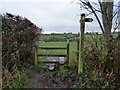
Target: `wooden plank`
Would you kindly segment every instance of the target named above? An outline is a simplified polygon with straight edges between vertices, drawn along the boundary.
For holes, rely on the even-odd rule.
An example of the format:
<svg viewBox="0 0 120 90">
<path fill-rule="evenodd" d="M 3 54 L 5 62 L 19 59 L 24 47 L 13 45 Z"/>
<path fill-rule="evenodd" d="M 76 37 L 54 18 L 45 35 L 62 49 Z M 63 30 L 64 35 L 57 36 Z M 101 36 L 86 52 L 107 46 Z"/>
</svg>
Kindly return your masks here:
<svg viewBox="0 0 120 90">
<path fill-rule="evenodd" d="M 39 57 L 40 56 L 46 56 L 57 57 L 66 57 L 67 55 L 60 54 L 62 55 L 58 54 L 60 55 L 56 55 L 44 54 L 40 54 L 36 55 Z"/>
<path fill-rule="evenodd" d="M 67 39 L 67 67 L 69 64 L 69 39 Z"/>
<path fill-rule="evenodd" d="M 43 49 L 67 49 L 67 47 L 38 47 L 36 48 Z"/>
<path fill-rule="evenodd" d="M 55 60 L 57 61 L 40 61 L 40 63 L 59 63 L 59 61 Z"/>
</svg>

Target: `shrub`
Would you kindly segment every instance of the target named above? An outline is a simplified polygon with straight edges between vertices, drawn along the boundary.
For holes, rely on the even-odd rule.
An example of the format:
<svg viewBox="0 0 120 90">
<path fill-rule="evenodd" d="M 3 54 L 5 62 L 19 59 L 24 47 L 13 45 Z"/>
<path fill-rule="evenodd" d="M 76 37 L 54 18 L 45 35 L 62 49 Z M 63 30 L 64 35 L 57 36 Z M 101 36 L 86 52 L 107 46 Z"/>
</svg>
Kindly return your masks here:
<svg viewBox="0 0 120 90">
<path fill-rule="evenodd" d="M 82 76 L 84 80 L 80 81 L 80 87 L 94 88 L 92 87 L 94 86 L 96 88 L 112 88 L 119 87 L 119 86 L 118 82 L 120 81 L 119 77 L 120 73 L 120 67 L 119 69 L 120 59 L 119 53 L 120 47 L 120 43 L 119 41 L 115 41 L 114 37 L 113 39 L 112 39 L 110 44 L 111 44 L 109 49 L 110 50 L 106 49 L 104 38 L 98 35 L 99 36 L 90 37 L 92 38 L 87 41 L 85 41 L 86 45 L 85 43 L 84 51 L 85 55 L 84 53 L 84 60 L 85 60 L 84 64 L 85 70 L 83 71 L 85 71 Z M 92 76 L 88 78 L 84 77 L 88 74 L 85 73 L 88 72 L 89 70 L 89 75 L 87 76 Z M 90 43 L 87 43 L 88 42 Z"/>
<path fill-rule="evenodd" d="M 6 70 L 13 75 L 14 74 L 16 73 L 13 73 L 15 69 L 19 70 L 23 70 L 22 69 L 25 65 L 25 64 L 29 62 L 30 58 L 32 58 L 32 54 L 33 50 L 32 51 L 36 38 L 37 40 L 37 34 L 41 32 L 41 30 L 43 29 L 39 28 L 29 20 L 26 18 L 24 18 L 20 16 L 13 15 L 9 13 L 5 13 L 7 14 L 2 15 L 2 57 L 3 65 L 2 63 L 3 67 L 3 75 L 5 75 L 5 72 Z M 7 82 L 7 80 L 3 79 L 3 82 Z"/>
</svg>

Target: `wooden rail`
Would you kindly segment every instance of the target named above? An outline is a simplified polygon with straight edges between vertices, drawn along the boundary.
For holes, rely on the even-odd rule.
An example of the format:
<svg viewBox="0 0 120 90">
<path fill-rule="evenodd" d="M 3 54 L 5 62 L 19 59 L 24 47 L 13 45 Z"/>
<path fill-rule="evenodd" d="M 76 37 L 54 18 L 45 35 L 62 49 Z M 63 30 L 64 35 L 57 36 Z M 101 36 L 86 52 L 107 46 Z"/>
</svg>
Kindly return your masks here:
<svg viewBox="0 0 120 90">
<path fill-rule="evenodd" d="M 57 55 L 49 54 L 40 54 L 36 55 L 39 57 L 43 56 L 47 56 L 58 57 L 66 57 L 68 55 L 60 54 L 62 55 L 58 54 L 60 55 L 55 54 Z"/>
<path fill-rule="evenodd" d="M 38 57 L 44 57 L 42 56 L 47 57 L 66 57 L 67 59 L 66 63 L 68 66 L 69 62 L 69 39 L 67 39 L 67 46 L 66 47 L 62 47 L 58 46 L 60 47 L 56 46 L 55 47 L 51 46 L 45 46 L 47 47 L 43 46 L 39 47 L 34 47 L 35 57 L 35 65 L 38 65 Z M 39 49 L 52 50 L 66 50 L 66 54 L 67 52 L 66 56 L 65 54 L 37 54 L 38 50 Z M 46 62 L 48 62 L 47 60 Z M 51 51 L 51 53 L 52 53 L 52 52 Z"/>
<path fill-rule="evenodd" d="M 42 61 L 39 63 L 59 63 L 59 61 Z"/>
<path fill-rule="evenodd" d="M 66 47 L 55 47 L 51 46 L 53 47 L 36 47 L 39 49 L 47 49 L 49 50 L 54 49 L 58 49 L 56 50 L 60 49 L 64 49 L 63 50 L 68 48 Z"/>
</svg>

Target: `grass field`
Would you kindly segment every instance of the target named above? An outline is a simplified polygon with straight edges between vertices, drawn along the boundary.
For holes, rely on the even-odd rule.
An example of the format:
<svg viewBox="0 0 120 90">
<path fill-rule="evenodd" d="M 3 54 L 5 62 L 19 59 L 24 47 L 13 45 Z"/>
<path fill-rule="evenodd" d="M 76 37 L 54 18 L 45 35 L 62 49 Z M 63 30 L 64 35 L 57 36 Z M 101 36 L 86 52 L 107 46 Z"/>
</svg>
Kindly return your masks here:
<svg viewBox="0 0 120 90">
<path fill-rule="evenodd" d="M 76 63 L 77 61 L 77 42 L 70 42 L 70 48 L 69 46 L 70 50 L 69 48 L 70 52 L 69 50 L 70 56 L 70 63 L 73 64 L 71 63 Z M 48 47 L 52 46 L 53 47 L 59 46 L 60 47 L 66 47 L 67 45 L 67 43 L 65 42 L 40 42 L 36 44 L 38 45 L 36 46 L 42 46 L 46 47 L 44 46 Z M 66 49 L 64 50 L 46 50 L 42 49 L 41 51 L 39 48 L 38 53 L 39 54 L 52 54 L 52 55 L 56 54 L 60 55 L 58 54 L 65 54 L 66 55 L 67 54 L 67 50 Z"/>
<path fill-rule="evenodd" d="M 104 42 L 103 35 L 85 35 L 84 43 L 85 43 L 84 45 L 85 51 L 90 49 L 92 44 L 93 48 L 95 46 L 96 48 L 96 44 L 100 50 L 101 48 L 103 49 L 105 49 L 101 47 L 104 46 Z M 67 42 L 65 41 L 56 41 L 52 40 L 54 41 L 46 41 L 48 42 L 44 41 L 37 42 L 37 46 L 52 47 L 50 46 L 55 47 L 65 47 L 67 46 Z M 72 63 L 77 63 L 77 43 L 76 41 L 72 41 L 71 43 L 70 41 L 70 48 L 69 46 L 70 50 L 69 48 L 70 52 L 69 50 L 70 55 L 69 56 L 71 65 Z M 42 49 L 41 51 L 39 48 L 38 53 L 39 54 L 50 54 L 54 55 L 55 54 L 59 55 L 60 54 L 65 54 L 66 56 L 67 50 L 46 50 Z M 44 36 L 43 34 L 41 38 L 43 41 L 46 36 L 47 40 L 49 37 L 49 39 L 53 37 L 53 36 L 56 37 L 54 36 L 58 37 L 60 36 L 61 38 L 65 37 L 65 35 L 66 35 L 66 39 L 67 39 L 67 37 L 72 37 L 73 38 L 77 37 L 77 33 L 74 37 L 74 35 L 69 35 L 68 33 L 68 36 L 65 34 L 64 36 L 64 34 L 62 35 L 61 33 L 60 35 L 55 34 L 50 36 L 49 34 L 48 36 L 46 35 Z M 117 35 L 114 35 L 115 38 Z"/>
</svg>

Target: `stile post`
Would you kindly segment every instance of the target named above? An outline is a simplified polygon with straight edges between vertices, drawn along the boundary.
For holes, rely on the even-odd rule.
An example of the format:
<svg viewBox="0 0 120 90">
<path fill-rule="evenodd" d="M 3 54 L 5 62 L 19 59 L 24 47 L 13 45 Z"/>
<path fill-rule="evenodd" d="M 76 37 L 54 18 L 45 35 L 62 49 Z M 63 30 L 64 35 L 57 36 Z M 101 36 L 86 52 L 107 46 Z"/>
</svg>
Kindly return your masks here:
<svg viewBox="0 0 120 90">
<path fill-rule="evenodd" d="M 81 14 L 80 27 L 80 36 L 79 49 L 79 54 L 78 67 L 78 73 L 79 75 L 83 73 L 83 58 L 84 54 L 83 50 L 84 46 L 84 37 L 85 23 L 85 14 Z"/>
<path fill-rule="evenodd" d="M 79 41 L 81 40 L 77 39 L 77 64 L 79 60 Z"/>
<path fill-rule="evenodd" d="M 39 64 L 38 63 L 37 51 L 37 47 L 34 47 L 34 49 L 35 55 L 34 53 L 35 59 L 35 65 Z"/>
<path fill-rule="evenodd" d="M 69 65 L 69 39 L 67 39 L 67 65 Z"/>
</svg>

